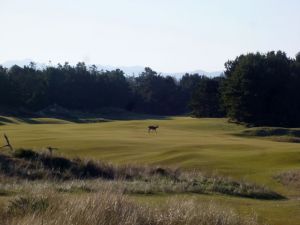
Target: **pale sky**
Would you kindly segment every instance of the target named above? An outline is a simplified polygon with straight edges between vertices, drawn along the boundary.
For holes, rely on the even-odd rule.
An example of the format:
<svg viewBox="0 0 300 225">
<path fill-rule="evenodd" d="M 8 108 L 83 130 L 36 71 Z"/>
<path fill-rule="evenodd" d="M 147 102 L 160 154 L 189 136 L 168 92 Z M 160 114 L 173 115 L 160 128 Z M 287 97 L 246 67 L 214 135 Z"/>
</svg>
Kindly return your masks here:
<svg viewBox="0 0 300 225">
<path fill-rule="evenodd" d="M 156 70 L 163 72 L 181 72 L 199 69 L 210 71 L 223 70 L 225 62 L 243 53 L 260 51 L 283 50 L 292 58 L 300 49 L 300 0 L 147 0 L 0 0 L 0 63 L 9 60 L 33 59 L 34 61 L 47 63 L 50 59 L 54 64 L 67 61 L 73 64 L 79 61 L 84 61 L 89 64 L 96 64 L 116 66 L 149 66 Z"/>
</svg>

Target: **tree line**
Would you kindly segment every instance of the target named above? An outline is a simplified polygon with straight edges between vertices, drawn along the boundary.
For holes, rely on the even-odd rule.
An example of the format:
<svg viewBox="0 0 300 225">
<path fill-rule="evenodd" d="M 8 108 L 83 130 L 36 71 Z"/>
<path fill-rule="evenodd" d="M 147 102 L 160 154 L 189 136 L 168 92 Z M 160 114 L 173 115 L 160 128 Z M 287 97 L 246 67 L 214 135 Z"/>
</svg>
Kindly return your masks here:
<svg viewBox="0 0 300 225">
<path fill-rule="evenodd" d="M 67 63 L 60 65 L 47 67 L 43 69 L 37 69 L 34 63 L 23 67 L 15 65 L 10 68 L 5 68 L 0 65 L 0 110 L 8 107 L 11 109 L 21 108 L 35 112 L 54 104 L 64 107 L 71 110 L 93 111 L 103 108 L 118 108 L 134 112 L 161 115 L 175 115 L 187 113 L 191 112 L 191 99 L 200 82 L 207 82 L 211 79 L 197 74 L 186 74 L 179 80 L 169 76 L 163 76 L 154 71 L 150 68 L 146 68 L 139 76 L 135 77 L 125 76 L 124 72 L 118 69 L 111 71 L 99 71 L 96 66 L 87 67 L 84 63 L 80 62 L 76 66 L 72 66 Z"/>
<path fill-rule="evenodd" d="M 41 69 L 37 69 L 34 63 L 24 67 L 14 66 L 7 68 L 0 66 L 0 110 L 6 107 L 13 108 L 22 108 L 33 111 L 38 111 L 51 105 L 56 104 L 71 110 L 93 111 L 103 108 L 118 108 L 133 112 L 160 115 L 176 115 L 190 113 L 197 117 L 229 117 L 231 121 L 256 125 L 295 126 L 300 126 L 300 53 L 294 58 L 289 58 L 284 52 L 252 53 L 239 56 L 235 59 L 225 63 L 225 73 L 219 76 L 211 78 L 197 74 L 185 74 L 179 81 L 171 76 L 163 76 L 147 67 L 142 73 L 135 77 L 126 75 L 119 69 L 111 71 L 99 71 L 96 66 L 87 67 L 84 63 L 80 62 L 76 66 L 72 66 L 67 63 L 63 65 L 51 66 Z"/>
</svg>

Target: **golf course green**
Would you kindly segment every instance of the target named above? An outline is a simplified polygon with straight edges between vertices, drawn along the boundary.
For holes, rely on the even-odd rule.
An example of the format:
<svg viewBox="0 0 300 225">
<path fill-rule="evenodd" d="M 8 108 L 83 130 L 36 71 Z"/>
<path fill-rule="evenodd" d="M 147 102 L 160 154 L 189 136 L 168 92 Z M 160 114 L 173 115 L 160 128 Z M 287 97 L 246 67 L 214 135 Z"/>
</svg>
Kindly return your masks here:
<svg viewBox="0 0 300 225">
<path fill-rule="evenodd" d="M 26 119 L 7 117 L 0 117 L 0 123 L 1 145 L 5 145 L 5 140 L 1 137 L 5 132 L 14 148 L 28 148 L 44 152 L 48 146 L 59 149 L 54 153 L 73 158 L 78 157 L 111 162 L 115 164 L 145 164 L 178 167 L 184 170 L 196 170 L 228 176 L 236 179 L 248 181 L 271 189 L 286 197 L 286 200 L 259 200 L 218 195 L 209 195 L 193 194 L 181 196 L 196 198 L 200 201 L 215 201 L 222 205 L 229 205 L 244 214 L 255 213 L 262 223 L 281 225 L 295 225 L 300 223 L 300 190 L 299 186 L 283 184 L 277 179 L 278 175 L 288 171 L 300 170 L 300 144 L 295 142 L 279 141 L 271 136 L 265 136 L 245 135 L 247 130 L 252 131 L 259 128 L 246 128 L 245 126 L 228 123 L 227 119 L 199 119 L 187 117 L 168 117 L 157 119 L 128 120 L 93 123 L 76 123 L 65 120 L 44 118 Z M 138 200 L 158 202 L 164 200 L 165 195 L 152 196 L 132 196 Z M 159 125 L 157 131 L 148 132 L 148 125 Z"/>
</svg>

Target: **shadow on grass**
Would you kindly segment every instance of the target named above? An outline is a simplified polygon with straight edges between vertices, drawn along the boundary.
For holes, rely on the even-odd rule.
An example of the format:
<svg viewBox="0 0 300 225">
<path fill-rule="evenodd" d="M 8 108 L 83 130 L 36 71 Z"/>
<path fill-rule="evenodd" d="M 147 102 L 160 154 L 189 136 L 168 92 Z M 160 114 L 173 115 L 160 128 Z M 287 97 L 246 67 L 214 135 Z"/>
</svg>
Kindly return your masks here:
<svg viewBox="0 0 300 225">
<path fill-rule="evenodd" d="M 4 125 L 6 123 L 15 123 L 15 121 L 11 120 L 11 119 L 0 116 L 0 125 Z"/>
<path fill-rule="evenodd" d="M 233 135 L 241 137 L 267 138 L 270 140 L 279 142 L 300 143 L 300 129 L 298 128 L 287 128 L 267 127 L 261 127 L 259 128 L 252 128 L 245 130 L 240 133 L 234 134 Z"/>
<path fill-rule="evenodd" d="M 0 106 L 0 125 L 3 125 L 7 123 L 15 123 L 42 124 L 52 123 L 55 124 L 59 121 L 43 120 L 39 118 L 47 118 L 63 120 L 67 122 L 78 123 L 93 123 L 108 122 L 116 120 L 122 120 L 120 121 L 131 120 L 164 120 L 173 119 L 169 117 L 174 115 L 159 115 L 145 114 L 138 112 L 128 111 L 121 108 L 109 107 L 105 107 L 91 111 L 83 111 L 65 108 L 56 104 L 54 104 L 35 112 L 26 110 L 20 107 L 2 108 Z M 10 116 L 13 120 L 9 118 Z"/>
<path fill-rule="evenodd" d="M 73 123 L 99 123 L 116 121 L 120 121 L 141 120 L 172 120 L 172 118 L 168 116 L 164 116 L 148 115 L 144 114 L 146 115 L 137 115 L 129 116 L 119 115 L 121 116 L 115 115 L 110 115 L 103 117 L 77 117 L 79 118 L 72 117 L 50 116 L 44 117 L 42 118 L 46 118 L 53 119 L 53 121 L 48 121 L 38 120 L 42 117 L 33 117 L 28 118 L 24 117 L 20 117 L 16 118 L 17 121 L 21 123 L 32 124 L 58 124 L 62 123 L 62 121 Z M 11 123 L 17 124 L 14 120 L 5 119 L 2 121 L 0 116 L 0 125 L 3 125 Z M 56 119 L 59 120 L 63 120 L 61 121 L 55 121 Z"/>
</svg>

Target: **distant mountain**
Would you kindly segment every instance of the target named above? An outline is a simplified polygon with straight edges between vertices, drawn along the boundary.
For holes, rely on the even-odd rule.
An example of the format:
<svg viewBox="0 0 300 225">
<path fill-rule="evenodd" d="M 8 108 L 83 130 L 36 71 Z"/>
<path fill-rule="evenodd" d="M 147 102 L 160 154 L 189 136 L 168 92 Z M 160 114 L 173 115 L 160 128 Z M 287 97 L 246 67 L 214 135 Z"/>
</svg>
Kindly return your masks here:
<svg viewBox="0 0 300 225">
<path fill-rule="evenodd" d="M 126 75 L 131 76 L 136 76 L 143 72 L 145 67 L 141 66 L 118 66 L 120 67 L 114 66 L 110 66 L 96 65 L 99 70 L 104 70 L 104 71 L 108 70 L 109 71 L 113 70 L 118 69 L 122 70 Z"/>
<path fill-rule="evenodd" d="M 179 73 L 173 73 L 172 76 L 178 77 L 182 77 L 183 75 L 187 73 L 191 74 L 195 74 L 204 75 L 210 77 L 214 77 L 219 76 L 224 72 L 222 71 L 217 71 L 209 72 L 202 70 L 194 70 L 196 71 L 191 71 Z M 163 73 L 163 74 L 167 74 L 168 75 L 167 73 Z"/>
<path fill-rule="evenodd" d="M 99 70 L 109 71 L 113 70 L 118 69 L 122 70 L 126 75 L 131 76 L 136 76 L 143 72 L 145 67 L 141 66 L 119 66 L 100 65 L 96 65 Z M 196 71 L 179 72 L 173 73 L 161 72 L 157 72 L 165 76 L 169 75 L 177 78 L 181 78 L 185 73 L 193 74 L 206 75 L 204 76 L 213 77 L 218 76 L 223 73 L 223 71 L 219 71 L 209 72 L 202 70 L 194 70 Z M 0 63 L 0 65 L 4 65 L 2 66 L 9 68 L 14 65 L 17 65 L 21 67 L 25 66 L 30 64 L 30 62 L 35 62 L 36 66 L 37 68 L 42 69 L 44 68 L 48 65 L 45 63 L 36 62 L 35 61 L 31 59 L 25 59 L 23 60 L 14 60 L 6 61 L 2 63 Z"/>
<path fill-rule="evenodd" d="M 97 68 L 100 70 L 111 70 L 120 69 L 126 74 L 130 76 L 136 76 L 143 72 L 145 67 L 139 66 L 120 66 L 122 67 L 107 66 L 97 65 Z M 194 70 L 196 71 L 179 72 L 173 73 L 161 72 L 157 72 L 165 76 L 169 75 L 174 77 L 179 78 L 183 76 L 183 75 L 187 73 L 191 74 L 195 74 L 204 75 L 209 77 L 213 77 L 218 76 L 223 73 L 223 71 L 219 71 L 209 72 L 202 70 Z"/>
</svg>

